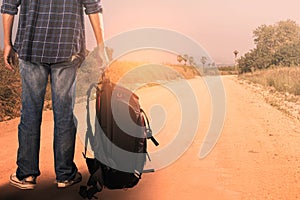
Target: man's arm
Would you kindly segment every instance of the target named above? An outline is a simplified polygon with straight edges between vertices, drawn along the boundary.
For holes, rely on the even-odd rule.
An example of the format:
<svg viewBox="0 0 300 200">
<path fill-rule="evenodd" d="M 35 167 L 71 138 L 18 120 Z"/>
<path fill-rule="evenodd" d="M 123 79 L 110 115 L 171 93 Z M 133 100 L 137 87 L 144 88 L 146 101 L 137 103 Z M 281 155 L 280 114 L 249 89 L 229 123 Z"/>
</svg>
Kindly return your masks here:
<svg viewBox="0 0 300 200">
<path fill-rule="evenodd" d="M 101 13 L 92 13 L 94 14 L 89 14 L 89 19 L 91 23 L 94 33 L 97 43 L 98 46 L 101 45 L 105 46 L 102 44 L 104 43 L 103 32 L 102 15 Z"/>
<path fill-rule="evenodd" d="M 99 47 L 99 54 L 103 62 L 105 68 L 109 61 L 107 56 L 106 53 L 104 41 L 103 25 L 102 14 L 100 13 L 94 13 L 88 15 L 90 22 L 92 26 L 95 37 L 97 44 L 98 49 Z"/>
<path fill-rule="evenodd" d="M 13 65 L 15 64 L 14 61 L 15 53 L 12 47 L 12 40 L 11 42 L 12 31 L 14 19 L 14 15 L 4 13 L 2 16 L 3 20 L 4 41 L 4 50 L 3 54 L 4 58 L 5 67 L 9 69 L 10 70 L 14 71 Z"/>
<path fill-rule="evenodd" d="M 1 10 L 3 23 L 4 43 L 4 52 L 3 52 L 5 67 L 13 71 L 13 67 L 15 59 L 14 59 L 16 54 L 15 53 L 12 47 L 12 42 L 11 40 L 14 17 L 18 12 L 18 8 L 21 3 L 21 0 L 2 0 Z"/>
</svg>

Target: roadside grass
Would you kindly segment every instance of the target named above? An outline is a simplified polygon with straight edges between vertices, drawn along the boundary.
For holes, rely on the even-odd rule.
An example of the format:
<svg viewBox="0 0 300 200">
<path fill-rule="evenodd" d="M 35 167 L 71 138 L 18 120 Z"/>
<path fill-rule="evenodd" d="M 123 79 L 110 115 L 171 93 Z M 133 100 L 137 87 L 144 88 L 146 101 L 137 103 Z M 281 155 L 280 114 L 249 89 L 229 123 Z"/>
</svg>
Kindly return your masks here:
<svg viewBox="0 0 300 200">
<path fill-rule="evenodd" d="M 15 117 L 15 116 L 19 116 L 20 108 L 21 88 L 21 84 L 18 67 L 16 67 L 15 72 L 12 72 L 8 70 L 3 67 L 4 65 L 2 56 L 1 52 L 0 65 L 0 117 L 0 121 L 3 121 L 11 119 Z"/>
<path fill-rule="evenodd" d="M 267 102 L 274 107 L 286 114 L 300 120 L 300 67 L 280 67 L 282 68 L 277 68 L 258 71 L 250 73 L 239 75 L 239 79 L 243 82 L 246 82 L 248 86 L 252 88 L 263 96 L 266 101 Z"/>
<path fill-rule="evenodd" d="M 15 70 L 14 72 L 7 70 L 4 66 L 3 58 L 3 54 L 1 50 L 0 55 L 0 122 L 3 121 L 9 120 L 20 116 L 21 102 L 21 93 L 22 89 L 18 63 L 17 64 L 14 69 Z M 45 97 L 44 107 L 44 111 L 45 110 L 51 109 L 51 97 L 50 80 L 47 86 Z"/>
<path fill-rule="evenodd" d="M 281 68 L 268 69 L 266 70 L 256 71 L 252 73 L 248 73 L 240 75 L 239 78 L 245 79 L 254 83 L 260 84 L 261 85 L 265 87 L 271 87 L 275 89 L 275 90 L 283 93 L 287 93 L 295 95 L 300 95 L 300 67 L 279 67 Z"/>
</svg>

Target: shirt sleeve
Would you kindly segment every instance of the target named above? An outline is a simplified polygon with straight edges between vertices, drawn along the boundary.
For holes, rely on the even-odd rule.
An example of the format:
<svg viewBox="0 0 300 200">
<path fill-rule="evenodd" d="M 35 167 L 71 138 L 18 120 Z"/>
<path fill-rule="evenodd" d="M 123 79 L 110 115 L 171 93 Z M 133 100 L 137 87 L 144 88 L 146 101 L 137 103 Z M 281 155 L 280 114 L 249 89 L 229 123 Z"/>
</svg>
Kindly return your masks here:
<svg viewBox="0 0 300 200">
<path fill-rule="evenodd" d="M 1 13 L 11 14 L 12 15 L 16 15 L 18 12 L 18 8 L 21 3 L 21 0 L 3 0 L 2 2 L 1 9 Z"/>
<path fill-rule="evenodd" d="M 82 0 L 82 3 L 85 8 L 85 13 L 87 14 L 100 13 L 98 12 L 102 13 L 102 7 L 101 0 Z"/>
</svg>

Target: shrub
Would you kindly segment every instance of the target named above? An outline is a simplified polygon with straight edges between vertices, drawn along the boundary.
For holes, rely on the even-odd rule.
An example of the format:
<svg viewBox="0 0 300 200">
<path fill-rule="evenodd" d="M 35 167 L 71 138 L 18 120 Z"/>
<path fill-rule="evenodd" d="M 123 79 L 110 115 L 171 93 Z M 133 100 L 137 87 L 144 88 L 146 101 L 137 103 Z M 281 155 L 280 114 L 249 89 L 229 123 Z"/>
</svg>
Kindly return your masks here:
<svg viewBox="0 0 300 200">
<path fill-rule="evenodd" d="M 279 68 L 263 70 L 259 70 L 253 73 L 249 73 L 240 75 L 240 77 L 248 80 L 252 82 L 260 84 L 267 87 L 274 87 L 277 91 L 282 92 L 287 92 L 291 94 L 298 95 L 300 95 L 300 67 L 281 67 Z"/>
</svg>

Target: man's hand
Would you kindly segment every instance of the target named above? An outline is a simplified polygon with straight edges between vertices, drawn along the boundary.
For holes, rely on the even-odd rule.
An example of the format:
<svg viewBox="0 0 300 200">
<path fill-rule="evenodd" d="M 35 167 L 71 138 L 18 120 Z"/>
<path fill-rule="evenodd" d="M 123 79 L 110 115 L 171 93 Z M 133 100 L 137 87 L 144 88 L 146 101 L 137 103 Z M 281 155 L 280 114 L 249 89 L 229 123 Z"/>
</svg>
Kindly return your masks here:
<svg viewBox="0 0 300 200">
<path fill-rule="evenodd" d="M 4 63 L 6 68 L 12 71 L 15 71 L 14 66 L 15 68 L 16 62 L 15 64 L 16 60 L 16 54 L 11 45 L 8 45 L 4 47 L 3 55 L 4 59 Z"/>
<path fill-rule="evenodd" d="M 103 23 L 102 14 L 100 13 L 92 13 L 94 14 L 89 14 L 89 18 L 92 26 L 97 44 L 97 53 L 101 60 L 100 62 L 102 62 L 101 67 L 103 69 L 105 69 L 109 63 L 109 57 L 108 57 L 104 43 L 103 28 Z"/>
<path fill-rule="evenodd" d="M 6 68 L 12 71 L 14 71 L 14 69 L 16 58 L 16 54 L 12 47 L 11 37 L 12 33 L 13 24 L 14 20 L 14 15 L 12 15 L 4 13 L 2 16 L 3 27 L 4 39 L 4 48 L 3 52 L 4 62 Z"/>
<path fill-rule="evenodd" d="M 103 45 L 99 45 L 97 48 L 98 54 L 101 60 L 101 68 L 105 69 L 108 65 L 110 61 L 109 60 L 106 50 L 106 49 Z"/>
</svg>

